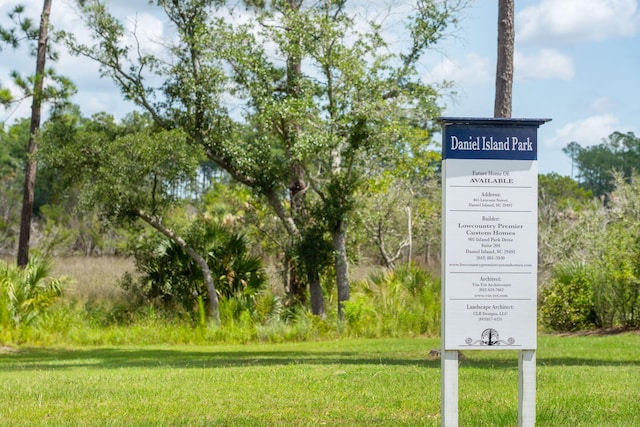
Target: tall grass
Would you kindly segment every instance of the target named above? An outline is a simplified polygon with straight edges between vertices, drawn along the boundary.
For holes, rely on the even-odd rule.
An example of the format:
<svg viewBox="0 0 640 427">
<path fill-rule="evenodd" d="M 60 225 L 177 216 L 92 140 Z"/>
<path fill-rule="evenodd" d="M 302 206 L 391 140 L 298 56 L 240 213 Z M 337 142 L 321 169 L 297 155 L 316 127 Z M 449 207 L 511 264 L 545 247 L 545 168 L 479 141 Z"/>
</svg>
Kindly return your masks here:
<svg viewBox="0 0 640 427">
<path fill-rule="evenodd" d="M 222 299 L 220 303 L 221 325 L 211 324 L 203 318 L 203 311 L 165 310 L 150 303 L 134 305 L 118 282 L 126 271 L 132 274 L 134 266 L 131 261 L 117 257 L 69 257 L 56 259 L 52 275 L 68 275 L 72 280 L 60 302 L 49 309 L 37 328 L 27 328 L 2 337 L 0 343 L 19 345 L 83 345 L 190 344 L 268 342 L 275 343 L 343 337 L 365 337 L 437 335 L 439 320 L 439 282 L 422 269 L 402 267 L 394 271 L 372 271 L 367 279 L 355 281 L 352 286 L 352 300 L 347 304 L 345 320 L 338 321 L 334 299 L 327 295 L 327 318 L 314 317 L 304 306 L 287 306 L 277 289 L 267 289 L 257 294 L 250 308 L 233 299 Z"/>
<path fill-rule="evenodd" d="M 127 258 L 114 256 L 90 257 L 71 256 L 55 258 L 52 269 L 52 276 L 64 276 L 72 278 L 72 282 L 68 287 L 65 293 L 65 299 L 84 302 L 95 301 L 116 303 L 126 301 L 126 296 L 118 282 L 125 272 L 133 273 L 135 268 L 133 261 Z"/>
</svg>

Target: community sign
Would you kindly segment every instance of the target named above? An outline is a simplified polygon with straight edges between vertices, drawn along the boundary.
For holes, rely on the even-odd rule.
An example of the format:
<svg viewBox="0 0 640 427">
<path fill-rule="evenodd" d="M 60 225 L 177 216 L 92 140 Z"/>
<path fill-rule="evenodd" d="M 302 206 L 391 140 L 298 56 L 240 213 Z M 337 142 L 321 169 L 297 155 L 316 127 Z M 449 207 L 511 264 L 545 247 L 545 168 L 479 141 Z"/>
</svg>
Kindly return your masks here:
<svg viewBox="0 0 640 427">
<path fill-rule="evenodd" d="M 503 349 L 536 350 L 537 290 L 537 190 L 538 186 L 537 147 L 537 129 L 546 119 L 497 119 L 441 118 L 443 129 L 443 247 L 442 324 L 443 350 Z"/>
</svg>

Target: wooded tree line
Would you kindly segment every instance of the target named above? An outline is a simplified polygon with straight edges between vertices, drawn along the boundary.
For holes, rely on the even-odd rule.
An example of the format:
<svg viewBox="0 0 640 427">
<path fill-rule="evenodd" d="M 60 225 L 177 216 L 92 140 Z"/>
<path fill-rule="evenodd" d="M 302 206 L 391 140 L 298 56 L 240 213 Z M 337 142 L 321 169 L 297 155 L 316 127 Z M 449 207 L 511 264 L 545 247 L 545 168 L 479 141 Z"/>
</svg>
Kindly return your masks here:
<svg viewBox="0 0 640 427">
<path fill-rule="evenodd" d="M 243 255 L 225 261 L 231 268 L 216 263 L 222 252 L 240 254 L 224 244 L 234 239 L 233 234 L 245 236 L 255 257 L 283 262 L 287 239 L 281 224 L 259 197 L 223 175 L 214 182 L 212 189 L 187 200 L 172 187 L 188 188 L 202 165 L 202 157 L 188 157 L 196 151 L 177 152 L 159 135 L 151 139 L 144 129 L 151 127 L 151 118 L 140 114 L 132 114 L 118 124 L 106 113 L 83 119 L 77 109 L 70 109 L 60 116 L 52 116 L 41 132 L 41 167 L 36 194 L 36 248 L 61 254 L 79 252 L 89 255 L 123 252 L 133 255 L 145 279 L 128 285 L 136 294 L 169 299 L 187 309 L 193 306 L 195 294 L 206 298 L 207 291 L 196 265 L 191 265 L 177 246 L 131 220 L 136 217 L 130 206 L 148 206 L 149 211 L 163 212 L 163 222 L 180 233 L 199 251 L 208 255 L 207 262 L 215 272 L 217 294 L 243 298 L 260 287 L 260 268 Z M 553 174 L 539 176 L 539 262 L 541 289 L 554 289 L 551 300 L 540 307 L 556 307 L 548 324 L 556 330 L 619 324 L 615 310 L 626 307 L 627 325 L 637 324 L 638 308 L 637 278 L 640 266 L 636 264 L 639 190 L 636 177 L 612 171 L 608 175 L 613 191 L 603 199 L 574 179 Z M 407 261 L 409 236 L 413 233 L 415 262 L 429 255 L 435 266 L 439 250 L 440 196 L 438 173 L 418 187 L 411 185 L 410 172 L 414 169 L 397 167 L 369 180 L 357 196 L 356 216 L 350 227 L 351 262 L 372 263 L 391 267 Z M 14 253 L 17 242 L 23 147 L 29 122 L 23 119 L 1 132 L 3 191 L 2 243 L 4 253 Z M 592 285 L 609 295 L 599 297 L 600 307 L 608 308 L 601 321 L 596 319 Z M 611 274 L 596 281 L 579 266 L 592 266 L 594 272 Z M 331 297 L 331 271 L 326 271 L 322 293 Z M 578 320 L 565 320 L 569 308 L 578 310 Z M 581 297 L 566 293 L 578 285 Z M 565 306 L 578 301 L 579 308 Z M 234 282 L 234 274 L 245 274 Z M 630 263 L 619 267 L 614 261 Z M 547 291 L 542 291 L 541 295 L 548 301 Z M 413 220 L 409 231 L 409 212 Z M 608 287 L 617 283 L 617 290 Z"/>
<path fill-rule="evenodd" d="M 583 187 L 592 191 L 595 196 L 604 197 L 615 189 L 615 174 L 619 173 L 628 180 L 640 167 L 640 138 L 632 132 L 614 132 L 607 139 L 596 145 L 584 147 L 574 141 L 569 143 L 562 151 L 572 160 L 572 167 L 576 173 L 576 177 Z"/>
<path fill-rule="evenodd" d="M 103 78 L 110 78 L 138 110 L 119 122 L 106 113 L 86 117 L 70 101 L 72 84 L 51 72 L 42 91 L 56 101 L 49 117 L 36 135 L 25 120 L 1 127 L 0 164 L 3 179 L 1 231 L 3 249 L 11 253 L 17 249 L 20 193 L 19 183 L 25 181 L 23 166 L 30 157 L 24 149 L 25 136 L 38 135 L 40 172 L 34 198 L 38 247 L 50 251 L 66 249 L 91 254 L 120 251 L 133 254 L 146 276 L 167 278 L 172 272 L 199 278 L 200 288 L 176 280 L 173 289 L 182 287 L 206 301 L 212 318 L 219 319 L 217 299 L 253 288 L 259 269 L 246 258 L 246 276 L 235 281 L 237 267 L 214 265 L 224 251 L 213 248 L 211 240 L 225 241 L 248 252 L 278 264 L 283 286 L 292 303 L 308 304 L 315 315 L 325 316 L 325 298 L 336 299 L 340 316 L 350 295 L 349 265 L 366 259 L 390 268 L 409 259 L 436 262 L 440 245 L 440 149 L 434 133 L 444 86 L 425 85 L 418 72 L 421 57 L 454 26 L 462 1 L 416 0 L 405 16 L 400 50 L 378 24 L 359 19 L 347 1 L 305 2 L 301 0 L 244 1 L 246 23 L 231 18 L 238 3 L 212 0 L 156 1 L 175 31 L 175 37 L 148 51 L 140 44 L 140 34 L 129 32 L 101 1 L 79 1 L 78 5 L 93 39 L 82 43 L 70 32 L 56 32 L 49 41 L 98 62 Z M 639 141 L 634 135 L 615 133 L 600 146 L 583 148 L 573 142 L 566 149 L 578 172 L 579 182 L 554 175 L 540 177 L 541 236 L 540 246 L 542 277 L 553 277 L 553 267 L 575 248 L 578 236 L 567 234 L 589 208 L 593 196 L 605 196 L 630 179 Z M 20 45 L 15 31 L 3 29 L 4 47 Z M 172 268 L 161 267 L 154 255 L 175 253 Z M 167 286 L 139 291 L 170 298 L 172 291 Z M 616 181 L 610 170 L 619 168 L 628 180 Z M 510 116 L 510 108 L 496 105 L 496 114 Z M 4 90 L 3 103 L 11 103 L 12 94 Z M 21 28 L 33 36 L 32 25 Z M 25 12 L 17 7 L 14 18 Z M 605 157 L 611 167 L 602 168 Z M 62 88 L 48 93 L 46 87 Z"/>
</svg>

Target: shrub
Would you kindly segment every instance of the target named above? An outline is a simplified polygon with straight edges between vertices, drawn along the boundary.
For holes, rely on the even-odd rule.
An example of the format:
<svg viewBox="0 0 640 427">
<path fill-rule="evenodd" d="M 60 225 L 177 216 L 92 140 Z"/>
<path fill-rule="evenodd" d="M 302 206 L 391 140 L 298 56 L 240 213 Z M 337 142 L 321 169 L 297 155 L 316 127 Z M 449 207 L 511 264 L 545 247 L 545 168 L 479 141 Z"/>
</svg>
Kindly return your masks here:
<svg viewBox="0 0 640 427">
<path fill-rule="evenodd" d="M 624 223 L 613 223 L 608 226 L 607 233 L 601 239 L 603 249 L 595 263 L 595 272 L 593 280 L 594 301 L 599 318 L 605 327 L 620 326 L 635 328 L 640 327 L 640 250 L 638 245 L 640 241 L 638 229 Z"/>
<path fill-rule="evenodd" d="M 584 264 L 569 264 L 560 266 L 554 270 L 550 283 L 541 290 L 539 301 L 539 309 L 540 321 L 543 326 L 554 331 L 565 332 L 581 330 L 593 328 L 599 325 L 594 302 L 594 294 L 591 286 L 592 278 L 592 272 Z"/>
</svg>

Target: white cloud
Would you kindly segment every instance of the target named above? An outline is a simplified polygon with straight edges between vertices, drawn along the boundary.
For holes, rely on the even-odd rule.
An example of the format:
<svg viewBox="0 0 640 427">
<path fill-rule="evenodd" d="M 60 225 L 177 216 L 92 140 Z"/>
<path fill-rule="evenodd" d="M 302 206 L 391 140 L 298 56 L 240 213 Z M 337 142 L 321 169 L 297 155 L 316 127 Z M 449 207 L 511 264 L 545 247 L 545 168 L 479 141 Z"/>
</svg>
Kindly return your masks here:
<svg viewBox="0 0 640 427">
<path fill-rule="evenodd" d="M 575 71 L 572 59 L 570 57 L 552 49 L 543 49 L 532 55 L 525 54 L 516 50 L 514 56 L 514 76 L 516 80 L 537 80 L 552 79 L 571 80 L 575 75 Z"/>
<path fill-rule="evenodd" d="M 640 32 L 640 14 L 638 7 L 637 0 L 542 0 L 538 5 L 527 7 L 517 14 L 516 23 L 517 41 L 528 42 L 545 41 L 564 42 L 577 42 L 603 40 L 612 37 L 628 37 Z"/>
<path fill-rule="evenodd" d="M 430 71 L 426 73 L 423 77 L 426 82 L 435 83 L 445 81 L 452 81 L 459 86 L 475 86 L 490 83 L 494 80 L 495 66 L 491 60 L 474 53 L 466 54 L 464 59 L 460 61 L 455 61 L 447 58 L 438 64 Z"/>
<path fill-rule="evenodd" d="M 557 130 L 553 136 L 543 141 L 546 146 L 553 147 L 564 147 L 569 143 L 574 141 L 579 143 L 583 147 L 595 145 L 600 143 L 615 131 L 619 129 L 619 119 L 612 114 L 603 114 L 594 116 L 575 122 L 569 123 Z"/>
</svg>

